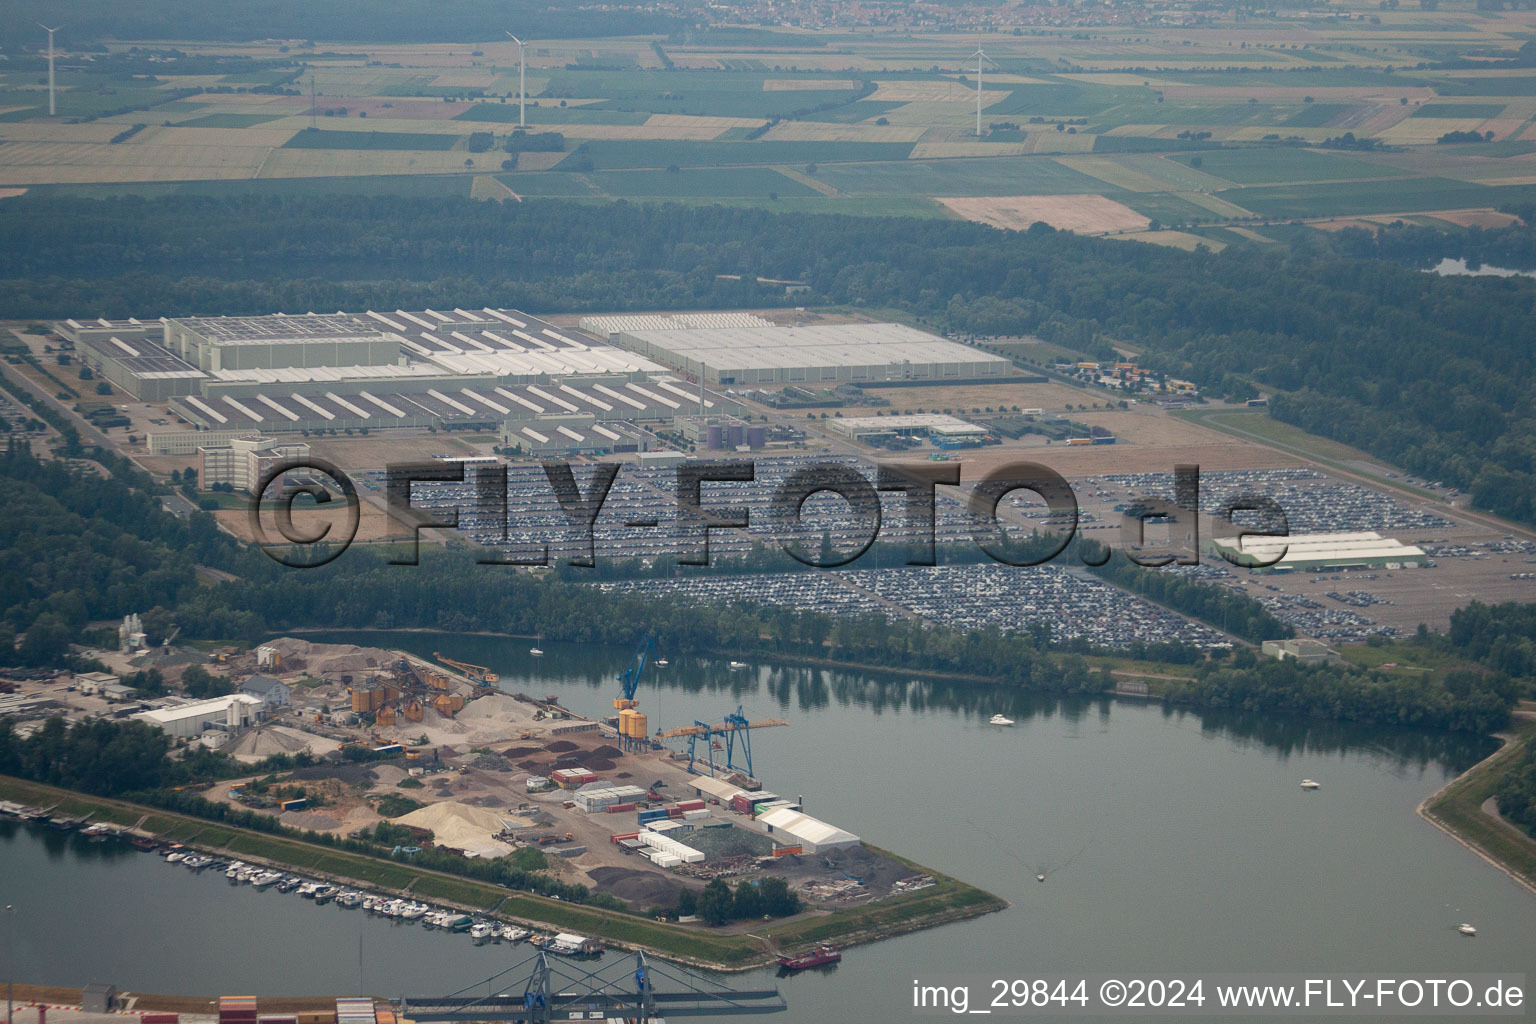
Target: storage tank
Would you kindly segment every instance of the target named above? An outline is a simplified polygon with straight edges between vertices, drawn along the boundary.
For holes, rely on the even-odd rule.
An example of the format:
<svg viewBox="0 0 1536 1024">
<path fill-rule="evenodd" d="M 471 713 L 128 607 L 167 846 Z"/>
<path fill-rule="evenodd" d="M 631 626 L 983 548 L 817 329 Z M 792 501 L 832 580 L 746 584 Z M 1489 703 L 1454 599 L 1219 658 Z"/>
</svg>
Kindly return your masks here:
<svg viewBox="0 0 1536 1024">
<path fill-rule="evenodd" d="M 646 715 L 636 710 L 633 715 L 629 720 L 632 731 L 629 735 L 633 738 L 641 741 L 647 737 L 648 721 Z"/>
<path fill-rule="evenodd" d="M 396 719 L 396 711 L 394 706 L 389 704 L 385 704 L 378 709 L 376 719 L 379 725 L 389 726 L 394 724 Z"/>
<path fill-rule="evenodd" d="M 757 425 L 748 427 L 746 433 L 748 447 L 754 450 L 761 449 L 766 445 L 767 430 L 766 426 Z"/>
<path fill-rule="evenodd" d="M 620 736 L 627 737 L 633 735 L 633 719 L 637 712 L 631 707 L 620 710 L 618 718 L 618 732 Z"/>
<path fill-rule="evenodd" d="M 728 447 L 734 448 L 744 443 L 744 428 L 742 424 L 729 424 L 726 430 L 726 443 Z"/>
<path fill-rule="evenodd" d="M 717 450 L 724 448 L 724 432 L 722 426 L 718 424 L 711 424 L 707 426 L 706 437 L 706 445 L 708 449 Z"/>
</svg>

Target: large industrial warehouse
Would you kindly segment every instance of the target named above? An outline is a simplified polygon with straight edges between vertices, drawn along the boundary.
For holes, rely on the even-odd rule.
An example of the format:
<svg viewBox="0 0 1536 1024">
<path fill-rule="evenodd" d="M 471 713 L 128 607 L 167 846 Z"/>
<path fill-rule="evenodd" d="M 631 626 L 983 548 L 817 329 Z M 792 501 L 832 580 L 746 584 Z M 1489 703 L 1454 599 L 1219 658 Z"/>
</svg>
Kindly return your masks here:
<svg viewBox="0 0 1536 1024">
<path fill-rule="evenodd" d="M 576 331 L 566 331 L 517 310 L 438 310 L 145 320 L 60 321 L 53 329 L 75 344 L 81 361 L 142 402 L 162 402 L 190 428 L 149 433 L 150 453 L 188 453 L 253 433 L 261 434 L 475 426 L 499 430 L 507 443 L 534 452 L 645 450 L 647 435 L 623 422 L 665 424 L 680 415 L 741 413 L 735 400 L 671 375 L 660 364 Z"/>
<path fill-rule="evenodd" d="M 618 330 L 610 336 L 615 343 L 639 355 L 717 386 L 860 382 L 952 382 L 1006 377 L 1012 371 L 1012 362 L 898 323 L 852 323 L 808 326 L 737 326 Z"/>
<path fill-rule="evenodd" d="M 1249 558 L 1260 564 L 1278 560 L 1264 568 L 1273 572 L 1312 571 L 1376 568 L 1392 569 L 1417 568 L 1425 564 L 1427 557 L 1422 549 L 1381 535 L 1373 531 L 1364 531 L 1276 537 L 1250 536 L 1240 539 L 1233 537 L 1215 539 L 1213 543 L 1218 553 L 1241 559 Z"/>
<path fill-rule="evenodd" d="M 646 451 L 654 438 L 645 431 L 688 417 L 740 417 L 746 410 L 725 388 L 735 384 L 765 385 L 816 382 L 945 382 L 1001 378 L 1012 372 L 1010 362 L 902 325 L 863 323 L 790 327 L 740 312 L 584 317 L 581 330 L 561 328 L 515 309 L 443 310 L 110 320 L 62 320 L 52 329 L 75 345 L 80 361 L 140 402 L 162 402 L 181 425 L 146 432 L 151 454 L 185 454 L 243 437 L 399 428 L 496 430 L 504 443 L 528 454 Z"/>
</svg>

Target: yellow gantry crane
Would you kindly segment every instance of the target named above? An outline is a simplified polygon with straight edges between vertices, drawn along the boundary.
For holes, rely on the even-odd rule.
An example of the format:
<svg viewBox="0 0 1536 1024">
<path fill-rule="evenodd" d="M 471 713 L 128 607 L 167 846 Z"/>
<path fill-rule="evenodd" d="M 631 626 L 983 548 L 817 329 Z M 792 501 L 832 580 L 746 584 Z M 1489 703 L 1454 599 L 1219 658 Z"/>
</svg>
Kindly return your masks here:
<svg viewBox="0 0 1536 1024">
<path fill-rule="evenodd" d="M 496 684 L 499 680 L 499 675 L 491 671 L 487 667 L 461 662 L 447 657 L 438 652 L 434 652 L 433 657 L 443 663 L 462 672 L 474 681 L 487 685 Z"/>
</svg>

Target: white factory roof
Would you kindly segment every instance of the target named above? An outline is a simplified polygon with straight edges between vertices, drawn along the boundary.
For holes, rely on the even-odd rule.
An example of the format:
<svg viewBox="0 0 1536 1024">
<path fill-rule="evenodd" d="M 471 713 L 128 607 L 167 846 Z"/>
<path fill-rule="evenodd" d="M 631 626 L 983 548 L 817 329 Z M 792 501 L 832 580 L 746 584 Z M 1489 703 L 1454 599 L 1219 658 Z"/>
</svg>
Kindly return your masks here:
<svg viewBox="0 0 1536 1024">
<path fill-rule="evenodd" d="M 1229 550 L 1254 557 L 1261 562 L 1271 562 L 1285 552 L 1278 565 L 1318 561 L 1346 561 L 1357 559 L 1419 560 L 1426 557 L 1422 549 L 1391 538 L 1385 538 L 1375 531 L 1361 531 L 1276 537 L 1247 536 L 1240 540 L 1235 537 L 1217 538 L 1214 543 Z"/>
<path fill-rule="evenodd" d="M 772 322 L 753 314 L 739 312 L 663 315 L 618 315 L 582 317 L 579 323 L 581 330 L 604 337 L 623 332 L 701 328 L 755 327 L 772 326 Z"/>
<path fill-rule="evenodd" d="M 255 707 L 263 704 L 262 698 L 246 694 L 233 694 L 222 697 L 165 707 L 139 713 L 133 717 L 161 725 L 203 716 L 220 717 L 226 715 L 231 703 L 242 703 Z"/>
<path fill-rule="evenodd" d="M 312 381 L 345 381 L 361 379 L 391 379 L 421 377 L 439 377 L 447 375 L 441 367 L 423 363 L 407 365 L 392 364 L 372 365 L 229 369 L 211 370 L 208 375 L 218 381 L 266 383 L 294 383 Z"/>
<path fill-rule="evenodd" d="M 691 787 L 701 794 L 706 794 L 723 802 L 728 802 L 739 793 L 743 792 L 739 787 L 731 784 L 722 779 L 703 777 L 696 777 L 690 781 Z"/>
<path fill-rule="evenodd" d="M 855 323 L 839 325 L 740 327 L 676 330 L 645 330 L 621 332 L 624 338 L 717 369 L 786 369 L 804 367 L 881 366 L 904 363 L 927 364 L 997 363 L 1012 366 L 1009 361 L 901 324 L 885 323 Z"/>
<path fill-rule="evenodd" d="M 816 846 L 845 845 L 859 842 L 859 837 L 847 831 L 788 807 L 767 811 L 758 817 L 758 822 L 774 830 L 803 840 Z"/>
<path fill-rule="evenodd" d="M 836 421 L 836 426 L 845 430 L 881 429 L 886 430 L 927 428 L 942 433 L 972 433 L 985 432 L 983 428 L 948 414 L 905 414 L 889 416 L 846 417 Z"/>
</svg>

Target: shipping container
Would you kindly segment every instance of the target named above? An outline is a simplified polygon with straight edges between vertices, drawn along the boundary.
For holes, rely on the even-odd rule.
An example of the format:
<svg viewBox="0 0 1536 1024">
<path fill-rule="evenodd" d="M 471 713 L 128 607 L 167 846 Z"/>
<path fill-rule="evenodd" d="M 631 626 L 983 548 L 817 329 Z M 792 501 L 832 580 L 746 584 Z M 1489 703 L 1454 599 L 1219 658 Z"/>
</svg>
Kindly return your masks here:
<svg viewBox="0 0 1536 1024">
<path fill-rule="evenodd" d="M 636 810 L 637 805 L 633 803 L 625 803 L 621 804 L 615 804 L 610 806 L 606 809 L 608 813 L 613 813 L 630 812 Z"/>
</svg>

